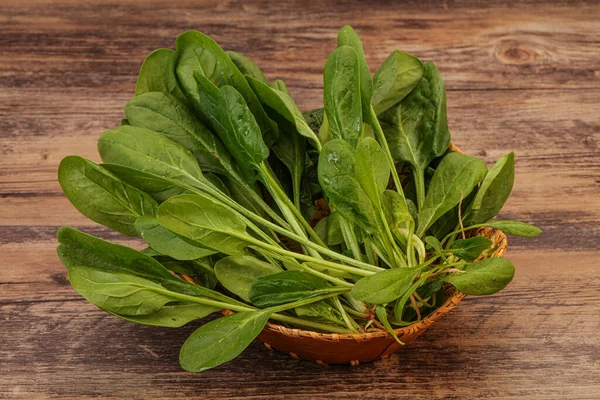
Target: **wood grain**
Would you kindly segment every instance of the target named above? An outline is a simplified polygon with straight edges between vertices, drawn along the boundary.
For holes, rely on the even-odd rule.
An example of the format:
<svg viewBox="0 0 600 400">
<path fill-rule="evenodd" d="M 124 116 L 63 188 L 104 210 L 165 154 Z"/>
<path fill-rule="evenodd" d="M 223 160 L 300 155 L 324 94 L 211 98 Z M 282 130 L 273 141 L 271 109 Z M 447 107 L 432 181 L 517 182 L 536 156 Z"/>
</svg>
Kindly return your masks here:
<svg viewBox="0 0 600 400">
<path fill-rule="evenodd" d="M 282 1 L 222 2 L 180 0 L 176 3 L 156 0 L 95 2 L 34 0 L 20 2 L 0 0 L 0 250 L 4 260 L 0 272 L 0 398 L 211 398 L 392 399 L 490 398 L 507 399 L 591 399 L 600 397 L 600 151 L 600 4 L 586 1 L 524 2 L 481 1 L 335 2 Z M 513 150 L 517 161 L 515 189 L 500 217 L 533 221 L 545 231 L 533 240 L 510 238 L 507 257 L 518 267 L 515 281 L 499 295 L 468 299 L 418 340 L 387 360 L 357 367 L 322 367 L 267 350 L 257 342 L 233 362 L 199 375 L 182 372 L 177 361 L 179 347 L 198 324 L 174 330 L 133 325 L 110 316 L 87 303 L 71 289 L 55 252 L 55 232 L 60 225 L 70 225 L 112 241 L 141 248 L 140 241 L 107 230 L 80 216 L 61 193 L 55 171 L 63 156 L 75 153 L 97 161 L 96 140 L 103 131 L 115 127 L 133 90 L 138 70 L 145 56 L 156 47 L 173 47 L 176 34 L 195 28 L 212 36 L 226 48 L 242 52 L 256 60 L 270 79 L 284 79 L 302 110 L 321 106 L 323 65 L 334 44 L 338 28 L 351 23 L 363 39 L 369 63 L 373 71 L 395 47 L 436 62 L 447 84 L 449 121 L 454 143 L 491 163 Z"/>
</svg>

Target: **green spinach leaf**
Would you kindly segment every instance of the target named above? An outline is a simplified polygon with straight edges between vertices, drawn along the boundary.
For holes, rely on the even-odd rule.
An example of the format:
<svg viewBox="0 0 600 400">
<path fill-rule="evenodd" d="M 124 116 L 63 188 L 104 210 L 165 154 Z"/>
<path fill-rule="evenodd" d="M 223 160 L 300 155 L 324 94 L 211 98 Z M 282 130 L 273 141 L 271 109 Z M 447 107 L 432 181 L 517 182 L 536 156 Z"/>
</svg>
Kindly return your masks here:
<svg viewBox="0 0 600 400">
<path fill-rule="evenodd" d="M 205 248 L 200 245 L 178 235 L 172 232 L 160 225 L 155 216 L 141 216 L 135 222 L 135 227 L 142 239 L 152 248 L 163 254 L 178 260 L 192 260 L 209 256 L 216 253 L 214 250 Z"/>
<path fill-rule="evenodd" d="M 167 229 L 202 245 L 228 255 L 245 255 L 245 249 L 249 243 L 245 240 L 249 235 L 246 231 L 246 223 L 239 215 L 221 203 L 207 196 L 195 194 L 193 195 L 183 195 L 171 198 L 160 205 L 157 214 L 159 223 Z"/>
<path fill-rule="evenodd" d="M 177 37 L 176 44 L 176 65 L 175 70 L 180 83 L 183 90 L 196 108 L 201 107 L 203 101 L 199 96 L 195 74 L 201 73 L 217 87 L 230 86 L 234 87 L 241 95 L 254 116 L 267 143 L 271 145 L 277 138 L 277 126 L 267 116 L 247 82 L 245 78 L 228 56 L 213 39 L 196 31 L 188 31 Z"/>
<path fill-rule="evenodd" d="M 123 126 L 114 130 L 105 132 L 98 141 L 98 149 L 104 163 L 118 164 L 158 176 L 162 176 L 194 186 L 204 178 L 196 160 L 190 152 L 178 144 L 159 133 L 143 128 L 128 126 Z"/>
<path fill-rule="evenodd" d="M 493 243 L 490 239 L 480 236 L 477 236 L 466 239 L 456 240 L 452 245 L 450 249 L 454 255 L 464 260 L 474 260 L 478 258 L 481 254 L 484 251 L 491 247 Z"/>
<path fill-rule="evenodd" d="M 126 316 L 136 316 L 153 314 L 170 302 L 179 301 L 177 297 L 172 296 L 161 285 L 138 276 L 116 272 L 107 272 L 84 266 L 72 266 L 69 270 L 69 281 L 75 290 L 90 302 L 107 311 Z"/>
<path fill-rule="evenodd" d="M 515 236 L 529 237 L 533 237 L 538 235 L 542 233 L 542 230 L 535 226 L 524 222 L 516 221 L 494 221 L 486 224 L 486 225 L 502 230 L 504 233 Z"/>
<path fill-rule="evenodd" d="M 469 295 L 490 295 L 498 292 L 503 289 L 512 281 L 515 270 L 513 265 L 507 260 L 497 257 L 492 257 L 481 261 L 466 265 L 463 272 L 446 275 L 443 280 L 452 284 L 459 290 Z"/>
<path fill-rule="evenodd" d="M 330 287 L 327 281 L 323 279 L 298 270 L 282 271 L 275 274 L 260 277 L 253 282 L 249 293 L 249 297 L 253 305 L 261 308 L 272 307 L 278 305 L 315 297 L 325 294 L 340 290 L 340 288 Z"/>
<path fill-rule="evenodd" d="M 428 228 L 439 218 L 455 206 L 470 193 L 473 189 L 484 177 L 487 172 L 487 168 L 484 162 L 477 158 L 457 153 L 450 153 L 445 156 L 436 170 L 430 183 L 423 206 L 419 211 L 418 220 L 419 225 L 416 232 L 419 237 L 423 237 Z"/>
<path fill-rule="evenodd" d="M 260 277 L 277 273 L 283 271 L 280 267 L 257 259 L 257 258 L 249 256 L 230 256 L 219 260 L 215 265 L 215 273 L 220 283 L 229 291 L 243 299 L 244 301 L 251 302 L 249 295 L 251 286 L 254 281 Z"/>
<path fill-rule="evenodd" d="M 187 104 L 187 99 L 180 87 L 175 74 L 175 52 L 169 49 L 157 49 L 150 54 L 145 60 L 140 70 L 137 81 L 134 95 L 138 96 L 150 92 L 161 92 L 171 94 L 183 104 Z"/>
<path fill-rule="evenodd" d="M 211 298 L 232 304 L 244 304 L 220 293 L 179 279 L 172 274 L 158 261 L 143 253 L 121 245 L 113 244 L 71 228 L 63 227 L 58 230 L 57 237 L 59 244 L 57 251 L 62 262 L 68 270 L 73 266 L 84 266 L 108 273 L 121 273 L 133 275 L 158 283 L 168 290 L 193 296 Z"/>
<path fill-rule="evenodd" d="M 373 93 L 372 102 L 375 112 L 379 115 L 404 99 L 417 85 L 423 76 L 424 66 L 422 62 L 417 58 L 409 54 L 396 50 L 387 57 L 375 74 L 373 80 Z"/>
<path fill-rule="evenodd" d="M 259 168 L 259 164 L 269 156 L 269 150 L 262 137 L 256 121 L 239 92 L 231 86 L 225 86 L 219 89 L 201 74 L 195 72 L 194 76 L 200 89 L 201 106 L 203 114 L 238 164 L 243 167 L 241 171 L 249 183 L 256 178 L 256 172 Z"/>
<path fill-rule="evenodd" d="M 327 119 L 329 134 L 333 139 L 344 139 L 354 148 L 362 134 L 363 118 L 360 85 L 360 66 L 358 58 L 354 49 L 348 46 L 340 46 L 330 55 L 326 63 L 324 73 L 324 106 Z"/>
<path fill-rule="evenodd" d="M 111 312 L 111 314 L 128 321 L 139 324 L 153 326 L 176 328 L 183 326 L 192 321 L 200 319 L 220 310 L 217 308 L 204 305 L 194 304 L 167 304 L 158 311 L 152 314 L 147 315 L 131 316 L 120 315 Z"/>
<path fill-rule="evenodd" d="M 268 309 L 255 312 L 242 312 L 220 318 L 203 325 L 191 334 L 181 348 L 179 360 L 182 367 L 188 372 L 201 372 L 215 367 L 231 360 L 238 356 L 258 335 L 266 325 L 271 313 Z"/>
<path fill-rule="evenodd" d="M 166 177 L 153 174 L 119 164 L 103 163 L 102 168 L 106 169 L 128 184 L 139 189 L 153 197 L 157 202 L 162 202 L 169 198 L 180 194 L 184 194 L 188 193 L 184 184 L 176 179 Z"/>
<path fill-rule="evenodd" d="M 370 232 L 377 232 L 378 228 L 376 212 L 369 197 L 362 188 L 356 176 L 356 162 L 355 151 L 345 140 L 335 139 L 325 144 L 319 158 L 318 171 L 319 181 L 325 193 L 335 205 L 337 210 L 345 218 L 356 223 L 364 229 Z"/>
<path fill-rule="evenodd" d="M 155 213 L 158 206 L 155 200 L 147 194 L 127 184 L 111 173 L 92 162 L 76 156 L 68 156 L 61 161 L 58 171 L 58 179 L 63 191 L 71 203 L 85 216 L 96 222 L 130 236 L 136 236 L 137 233 L 133 225 L 136 219 L 143 215 L 151 215 Z"/>
<path fill-rule="evenodd" d="M 225 51 L 231 60 L 242 74 L 245 76 L 250 77 L 257 79 L 266 84 L 268 84 L 268 81 L 259 67 L 249 58 L 241 54 L 234 51 Z"/>
<path fill-rule="evenodd" d="M 320 149 L 321 145 L 316 135 L 308 125 L 299 109 L 287 92 L 270 87 L 269 85 L 251 77 L 247 77 L 248 82 L 256 94 L 261 103 L 280 115 L 292 124 L 298 133 L 308 139 L 314 148 Z M 281 131 L 280 136 L 284 133 Z"/>
<path fill-rule="evenodd" d="M 390 167 L 385 156 L 384 152 L 375 139 L 371 138 L 364 138 L 358 145 L 356 149 L 356 176 L 366 195 L 368 196 L 375 207 L 381 203 L 381 197 L 387 186 L 390 178 Z"/>
<path fill-rule="evenodd" d="M 137 96 L 127 103 L 125 107 L 125 114 L 132 125 L 158 132 L 189 150 L 195 157 L 203 171 L 208 171 L 223 174 L 238 175 L 237 167 L 233 163 L 231 156 L 218 138 L 211 132 L 180 102 L 174 97 L 165 93 L 153 92 Z"/>
<path fill-rule="evenodd" d="M 402 296 L 409 288 L 421 270 L 421 268 L 395 268 L 382 271 L 370 276 L 360 279 L 353 287 L 351 294 L 355 299 L 368 303 L 375 304 L 384 304 L 392 302 Z"/>
<path fill-rule="evenodd" d="M 514 153 L 511 152 L 502 158 L 492 167 L 483 180 L 473 199 L 465 213 L 464 222 L 465 226 L 485 223 L 494 217 L 502 208 L 509 196 L 513 186 L 514 178 Z"/>
<path fill-rule="evenodd" d="M 444 154 L 450 143 L 450 134 L 448 130 L 446 112 L 446 99 L 444 83 L 436 67 L 430 63 L 425 63 L 423 77 L 411 93 L 401 101 L 399 105 L 390 109 L 380 116 L 382 125 L 395 162 L 408 162 L 416 169 L 423 173 L 428 164 L 436 157 Z"/>
<path fill-rule="evenodd" d="M 373 82 L 368 64 L 367 64 L 362 43 L 359 37 L 350 25 L 346 25 L 338 32 L 337 41 L 338 47 L 347 46 L 353 48 L 357 56 L 358 60 L 360 74 L 359 78 L 360 84 L 360 92 L 361 100 L 363 103 L 363 111 L 370 107 L 373 93 Z"/>
</svg>

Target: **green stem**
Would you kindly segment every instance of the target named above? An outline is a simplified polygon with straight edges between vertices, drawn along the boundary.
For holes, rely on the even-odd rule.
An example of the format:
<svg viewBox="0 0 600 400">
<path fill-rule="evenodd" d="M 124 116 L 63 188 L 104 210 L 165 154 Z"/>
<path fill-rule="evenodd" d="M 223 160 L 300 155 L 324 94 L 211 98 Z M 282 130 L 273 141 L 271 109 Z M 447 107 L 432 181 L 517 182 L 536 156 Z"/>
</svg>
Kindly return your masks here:
<svg viewBox="0 0 600 400">
<path fill-rule="evenodd" d="M 310 248 L 314 249 L 320 253 L 329 257 L 359 268 L 376 272 L 380 271 L 383 269 L 373 265 L 356 260 L 352 258 L 336 252 L 329 249 L 324 248 L 315 243 L 294 234 L 292 232 L 286 231 L 279 227 L 273 226 L 274 230 L 297 242 Z"/>
<path fill-rule="evenodd" d="M 323 295 L 311 298 L 299 300 L 291 303 L 289 303 L 269 308 L 275 313 L 281 312 L 299 307 L 310 304 L 330 298 L 349 291 L 349 289 L 339 289 Z"/>
<path fill-rule="evenodd" d="M 364 313 L 357 311 L 350 307 L 342 305 L 342 306 L 347 313 L 354 316 L 364 319 L 368 319 L 368 315 Z"/>
<path fill-rule="evenodd" d="M 388 258 L 394 258 L 394 264 L 397 260 L 403 266 L 407 266 L 407 263 L 403 256 L 401 251 L 398 247 L 386 219 L 382 209 L 380 207 L 379 216 L 380 221 L 381 219 L 381 223 L 384 227 L 384 230 L 387 237 L 388 246 L 391 250 L 391 252 L 388 256 Z"/>
<path fill-rule="evenodd" d="M 290 229 L 289 224 L 285 221 L 270 207 L 266 203 L 263 198 L 259 195 L 240 177 L 235 176 L 231 179 L 235 179 L 238 184 L 239 185 L 244 188 L 245 194 L 253 200 L 257 202 L 258 204 L 267 214 L 270 217 L 278 224 L 284 228 Z"/>
<path fill-rule="evenodd" d="M 368 263 L 373 265 L 377 265 L 377 255 L 373 249 L 372 246 L 372 242 L 371 238 L 367 236 L 364 240 L 365 250 L 365 252 L 367 256 Z"/>
<path fill-rule="evenodd" d="M 280 198 L 276 196 L 271 192 L 272 195 L 279 208 L 295 233 L 304 240 L 308 241 L 308 237 L 303 229 L 298 223 L 295 217 L 291 212 L 288 207 L 284 204 Z M 321 257 L 318 254 L 313 248 L 309 247 L 308 250 L 305 248 L 303 248 L 304 251 L 309 253 L 311 256 L 319 258 Z"/>
<path fill-rule="evenodd" d="M 350 333 L 348 330 L 325 324 L 280 314 L 279 312 L 326 299 L 341 294 L 336 292 L 309 299 L 306 299 L 274 308 L 274 312 L 269 318 L 275 320 L 282 322 L 335 333 Z M 169 291 L 162 289 L 158 289 L 173 297 L 189 302 L 211 306 L 221 309 L 225 309 L 240 312 L 253 312 L 259 309 L 252 306 L 244 306 L 213 300 L 206 298 L 187 295 Z"/>
<path fill-rule="evenodd" d="M 409 227 L 408 232 L 409 230 L 407 241 L 407 252 L 408 266 L 411 267 L 416 264 L 415 263 L 415 258 L 413 248 L 413 239 L 414 227 L 414 223 L 413 221 L 409 221 Z"/>
<path fill-rule="evenodd" d="M 331 325 L 316 322 L 298 318 L 289 316 L 282 314 L 275 313 L 270 316 L 270 320 L 271 319 L 281 322 L 290 324 L 296 326 L 301 326 L 307 328 L 315 329 L 326 332 L 346 334 L 352 332 L 344 328 L 338 327 Z"/>
<path fill-rule="evenodd" d="M 300 260 L 310 262 L 337 270 L 351 273 L 362 276 L 369 276 L 374 274 L 376 272 L 384 269 L 368 265 L 372 268 L 376 268 L 376 270 L 369 271 L 328 261 L 315 258 L 307 255 L 286 250 L 276 246 L 270 245 L 266 243 L 247 235 L 241 235 L 234 233 L 229 233 L 233 236 L 262 248 L 287 256 Z"/>
<path fill-rule="evenodd" d="M 369 113 L 368 118 L 377 139 L 384 151 L 389 162 L 392 176 L 397 191 L 405 200 L 405 197 L 393 158 L 386 139 L 376 114 L 372 105 L 369 109 Z"/>
<path fill-rule="evenodd" d="M 419 169 L 413 167 L 413 175 L 416 191 L 418 210 L 422 210 L 425 199 L 425 191 L 424 172 Z"/>
<path fill-rule="evenodd" d="M 354 319 L 347 314 L 344 309 L 340 301 L 338 296 L 337 296 L 332 299 L 338 310 L 342 316 L 342 318 L 346 324 L 348 328 L 352 331 L 357 332 L 359 326 Z"/>
<path fill-rule="evenodd" d="M 360 247 L 357 240 L 351 225 L 346 219 L 342 218 L 340 221 L 340 226 L 343 237 L 347 247 L 349 247 L 353 254 L 355 259 L 362 262 L 363 260 L 361 252 Z"/>
<path fill-rule="evenodd" d="M 354 285 L 341 279 L 336 278 L 311 268 L 308 264 L 301 264 L 300 269 L 302 271 L 324 279 L 339 286 L 347 287 L 351 289 Z"/>
<path fill-rule="evenodd" d="M 201 181 L 197 181 L 198 187 L 185 184 L 181 184 L 180 186 L 192 192 L 211 195 L 214 198 L 222 202 L 238 212 L 244 221 L 249 227 L 253 231 L 264 240 L 271 244 L 278 245 L 276 241 L 255 225 L 245 216 L 249 214 L 263 219 L 241 205 L 240 205 L 224 194 L 219 190 L 211 185 Z M 277 226 L 274 223 L 273 226 Z M 277 236 L 273 233 L 275 237 Z"/>
<path fill-rule="evenodd" d="M 272 188 L 276 194 L 296 217 L 306 230 L 313 241 L 321 246 L 321 247 L 328 248 L 328 247 L 322 240 L 309 224 L 304 218 L 300 212 L 294 205 L 287 195 L 283 190 L 278 183 L 273 177 L 270 170 L 263 161 L 261 165 L 261 170 L 263 178 L 268 182 L 268 187 Z"/>
<path fill-rule="evenodd" d="M 376 272 L 382 270 L 381 268 L 356 260 L 338 253 L 311 241 L 277 225 L 257 215 L 243 207 L 216 189 L 212 190 L 209 186 L 205 186 L 198 188 L 179 182 L 171 182 L 191 192 L 202 194 L 209 194 L 241 214 L 242 219 L 247 223 L 249 227 L 272 245 L 279 246 L 279 244 L 248 220 L 250 219 L 263 226 L 281 234 L 305 246 L 313 249 L 324 255 L 356 267 Z"/>
<path fill-rule="evenodd" d="M 442 246 L 451 236 L 474 229 L 486 226 L 488 224 L 483 223 L 479 224 L 473 225 L 456 230 L 446 235 L 441 242 Z"/>
</svg>

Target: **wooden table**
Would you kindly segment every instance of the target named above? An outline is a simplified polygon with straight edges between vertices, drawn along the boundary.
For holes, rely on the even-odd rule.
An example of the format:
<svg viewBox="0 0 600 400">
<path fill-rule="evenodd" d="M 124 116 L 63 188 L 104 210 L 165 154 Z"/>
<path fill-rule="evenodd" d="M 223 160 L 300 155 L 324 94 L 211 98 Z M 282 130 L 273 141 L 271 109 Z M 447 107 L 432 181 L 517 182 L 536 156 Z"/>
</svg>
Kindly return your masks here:
<svg viewBox="0 0 600 400">
<path fill-rule="evenodd" d="M 0 5 L 0 271 L 0 397 L 17 398 L 302 398 L 428 399 L 439 398 L 600 399 L 600 6 L 581 1 L 535 2 L 517 5 L 496 1 L 375 2 L 341 1 L 329 4 L 305 1 L 220 2 L 197 1 L 109 2 L 1 0 Z M 270 79 L 282 78 L 303 110 L 318 107 L 322 100 L 322 66 L 334 47 L 337 30 L 351 23 L 362 36 L 370 66 L 374 69 L 396 47 L 436 62 L 447 84 L 449 121 L 454 142 L 467 152 L 484 158 L 490 164 L 509 151 L 516 151 L 516 187 L 500 218 L 532 221 L 545 231 L 536 240 L 511 239 L 507 256 L 517 267 L 516 279 L 503 293 L 485 298 L 468 298 L 458 309 L 439 322 L 418 341 L 386 360 L 357 367 L 323 367 L 274 352 L 255 342 L 241 357 L 219 368 L 200 374 L 185 373 L 178 365 L 178 348 L 198 324 L 175 330 L 137 326 L 107 315 L 88 303 L 72 290 L 55 252 L 55 232 L 60 225 L 69 225 L 114 241 L 139 246 L 139 242 L 114 234 L 81 216 L 62 194 L 56 178 L 57 163 L 66 155 L 77 154 L 99 162 L 95 143 L 101 133 L 118 125 L 124 105 L 132 95 L 138 69 L 145 56 L 156 47 L 173 47 L 176 34 L 194 28 L 213 36 L 224 47 L 245 53 L 259 64 Z"/>
</svg>

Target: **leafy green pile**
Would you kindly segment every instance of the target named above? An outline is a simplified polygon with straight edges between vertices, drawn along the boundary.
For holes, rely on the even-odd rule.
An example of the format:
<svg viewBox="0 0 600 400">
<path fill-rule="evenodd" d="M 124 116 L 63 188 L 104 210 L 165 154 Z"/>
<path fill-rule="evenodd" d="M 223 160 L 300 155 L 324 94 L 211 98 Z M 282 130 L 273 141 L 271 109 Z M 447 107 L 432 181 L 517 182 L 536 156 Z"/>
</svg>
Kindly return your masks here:
<svg viewBox="0 0 600 400">
<path fill-rule="evenodd" d="M 389 331 L 420 319 L 444 303 L 445 282 L 470 295 L 489 295 L 501 290 L 513 279 L 514 265 L 501 258 L 487 258 L 495 250 L 489 238 L 464 235 L 477 227 L 492 226 L 514 235 L 536 236 L 541 230 L 522 222 L 506 221 L 487 222 L 498 213 L 512 190 L 514 167 L 513 153 L 504 156 L 489 170 L 480 159 L 452 151 L 446 115 L 445 86 L 436 67 L 398 50 L 391 53 L 372 78 L 357 34 L 348 26 L 339 31 L 337 48 L 329 57 L 324 68 L 324 108 L 302 114 L 282 81 L 269 82 L 257 66 L 241 54 L 223 51 L 211 38 L 192 30 L 177 37 L 176 50 L 160 49 L 149 54 L 140 71 L 134 97 L 125 107 L 126 117 L 117 129 L 103 133 L 97 147 L 104 163 L 99 165 L 77 156 L 66 157 L 59 166 L 59 182 L 72 204 L 88 218 L 124 234 L 141 237 L 149 246 L 141 252 L 64 227 L 58 231 L 58 252 L 74 289 L 95 305 L 116 316 L 140 324 L 177 327 L 227 308 L 235 313 L 204 324 L 189 337 L 181 349 L 180 364 L 188 371 L 203 371 L 233 359 L 245 349 L 271 319 L 284 325 L 324 332 L 349 333 L 385 329 Z M 322 203 L 326 200 L 328 216 L 314 219 L 316 205 Z M 198 285 L 179 278 L 184 275 L 193 277 Z"/>
</svg>

